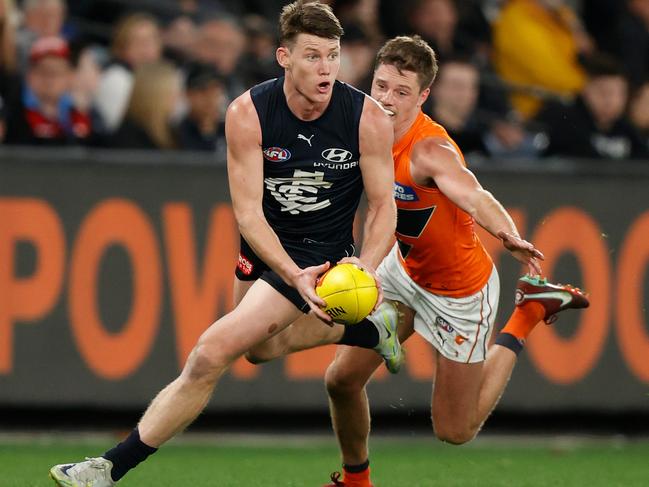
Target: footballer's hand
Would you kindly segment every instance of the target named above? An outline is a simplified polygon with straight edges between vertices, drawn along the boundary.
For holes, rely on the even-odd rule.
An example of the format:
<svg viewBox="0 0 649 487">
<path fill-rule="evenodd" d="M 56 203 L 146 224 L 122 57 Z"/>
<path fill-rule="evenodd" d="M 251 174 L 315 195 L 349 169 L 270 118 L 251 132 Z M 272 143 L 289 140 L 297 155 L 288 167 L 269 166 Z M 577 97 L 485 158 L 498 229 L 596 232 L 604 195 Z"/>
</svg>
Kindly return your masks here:
<svg viewBox="0 0 649 487">
<path fill-rule="evenodd" d="M 313 266 L 302 269 L 293 276 L 292 283 L 293 287 L 297 290 L 309 306 L 314 315 L 329 326 L 333 326 L 332 318 L 324 312 L 321 308 L 326 306 L 326 302 L 318 296 L 315 290 L 318 278 L 331 267 L 329 261 L 325 263 L 317 266 Z"/>
<path fill-rule="evenodd" d="M 499 231 L 498 235 L 506 249 L 510 251 L 517 260 L 528 266 L 528 270 L 531 275 L 542 275 L 542 269 L 539 260 L 544 260 L 544 256 L 539 250 L 535 248 L 533 244 L 514 235 L 503 231 Z"/>
<path fill-rule="evenodd" d="M 374 268 L 371 266 L 364 263 L 357 257 L 352 256 L 350 257 L 346 257 L 337 262 L 338 264 L 349 263 L 353 264 L 363 270 L 367 272 L 374 278 L 378 292 L 377 300 L 372 312 L 376 311 L 376 310 L 383 300 L 383 295 L 381 282 Z"/>
</svg>

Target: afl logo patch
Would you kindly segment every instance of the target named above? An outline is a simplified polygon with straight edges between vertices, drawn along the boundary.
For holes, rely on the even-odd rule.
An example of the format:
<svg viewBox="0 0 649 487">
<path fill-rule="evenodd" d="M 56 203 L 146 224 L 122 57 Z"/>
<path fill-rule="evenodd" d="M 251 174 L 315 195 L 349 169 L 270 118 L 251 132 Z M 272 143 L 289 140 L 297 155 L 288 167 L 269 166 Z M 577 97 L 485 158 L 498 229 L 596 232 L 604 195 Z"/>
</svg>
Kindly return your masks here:
<svg viewBox="0 0 649 487">
<path fill-rule="evenodd" d="M 272 162 L 282 162 L 287 160 L 291 158 L 291 153 L 286 149 L 281 148 L 277 147 L 269 147 L 263 151 L 264 158 Z"/>
<path fill-rule="evenodd" d="M 336 148 L 331 148 L 324 150 L 321 154 L 323 158 L 331 162 L 338 163 L 342 163 L 350 160 L 354 156 L 351 152 L 344 149 Z"/>
</svg>

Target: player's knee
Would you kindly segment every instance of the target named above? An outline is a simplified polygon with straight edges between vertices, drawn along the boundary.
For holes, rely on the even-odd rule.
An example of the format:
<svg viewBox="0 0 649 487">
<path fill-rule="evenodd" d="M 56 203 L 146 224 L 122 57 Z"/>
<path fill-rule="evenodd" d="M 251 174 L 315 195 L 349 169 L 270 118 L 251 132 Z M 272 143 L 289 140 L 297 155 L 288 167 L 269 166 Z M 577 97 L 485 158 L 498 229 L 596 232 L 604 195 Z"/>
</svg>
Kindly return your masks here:
<svg viewBox="0 0 649 487">
<path fill-rule="evenodd" d="M 336 367 L 334 362 L 327 370 L 325 377 L 325 382 L 328 394 L 333 398 L 339 396 L 352 394 L 360 392 L 364 388 L 365 383 L 357 378 L 352 374 L 348 373 L 343 369 Z"/>
<path fill-rule="evenodd" d="M 476 430 L 467 425 L 456 425 L 433 422 L 433 427 L 436 437 L 443 442 L 455 445 L 461 445 L 473 440 L 477 432 Z"/>
<path fill-rule="evenodd" d="M 232 361 L 232 359 L 224 354 L 218 351 L 213 347 L 199 343 L 192 351 L 188 359 L 186 367 L 186 378 L 192 381 L 210 381 L 215 380 L 225 371 Z"/>
</svg>

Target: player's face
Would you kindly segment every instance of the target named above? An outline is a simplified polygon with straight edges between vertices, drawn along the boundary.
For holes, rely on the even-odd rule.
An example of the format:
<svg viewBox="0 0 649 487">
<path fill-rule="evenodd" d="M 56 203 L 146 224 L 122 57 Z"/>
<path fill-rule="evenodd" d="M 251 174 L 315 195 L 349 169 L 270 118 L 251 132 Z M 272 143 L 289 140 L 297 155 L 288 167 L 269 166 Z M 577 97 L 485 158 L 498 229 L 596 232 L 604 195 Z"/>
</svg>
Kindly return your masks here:
<svg viewBox="0 0 649 487">
<path fill-rule="evenodd" d="M 340 40 L 323 38 L 308 34 L 299 34 L 291 47 L 281 47 L 276 51 L 279 64 L 286 69 L 286 75 L 300 94 L 310 101 L 316 103 L 328 101 L 332 93 L 333 85 L 338 73 L 340 65 Z"/>
<path fill-rule="evenodd" d="M 391 117 L 396 127 L 411 123 L 417 116 L 421 106 L 428 96 L 430 89 L 421 90 L 417 74 L 413 71 L 399 71 L 394 65 L 382 64 L 375 71 L 370 95 L 381 104 Z"/>
<path fill-rule="evenodd" d="M 584 99 L 595 119 L 599 124 L 606 125 L 612 124 L 623 115 L 627 103 L 628 91 L 626 81 L 620 76 L 600 76 L 588 82 L 583 92 Z"/>
</svg>

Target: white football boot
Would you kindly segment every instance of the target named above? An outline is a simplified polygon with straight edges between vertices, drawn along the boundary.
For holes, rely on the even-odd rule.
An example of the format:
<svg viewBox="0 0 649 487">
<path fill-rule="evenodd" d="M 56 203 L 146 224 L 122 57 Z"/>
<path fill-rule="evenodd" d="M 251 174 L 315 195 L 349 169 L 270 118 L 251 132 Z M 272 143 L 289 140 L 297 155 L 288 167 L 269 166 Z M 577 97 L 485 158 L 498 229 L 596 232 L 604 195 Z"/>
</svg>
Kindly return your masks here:
<svg viewBox="0 0 649 487">
<path fill-rule="evenodd" d="M 77 463 L 56 465 L 50 469 L 50 477 L 54 480 L 56 484 L 62 487 L 112 487 L 116 483 L 111 479 L 112 462 L 102 457 L 95 458 L 86 458 L 86 461 Z"/>
<path fill-rule="evenodd" d="M 389 372 L 394 374 L 398 373 L 405 359 L 405 351 L 402 347 L 399 341 L 397 330 L 399 319 L 399 313 L 395 303 L 384 301 L 368 318 L 376 327 L 379 333 L 379 344 L 373 349 L 381 355 Z"/>
</svg>

